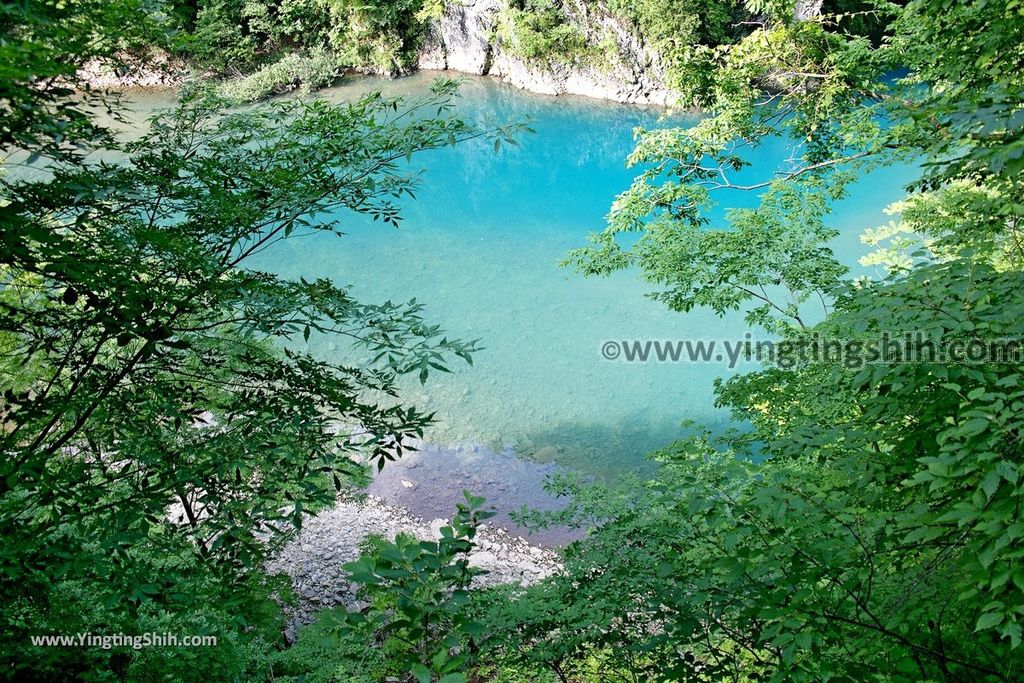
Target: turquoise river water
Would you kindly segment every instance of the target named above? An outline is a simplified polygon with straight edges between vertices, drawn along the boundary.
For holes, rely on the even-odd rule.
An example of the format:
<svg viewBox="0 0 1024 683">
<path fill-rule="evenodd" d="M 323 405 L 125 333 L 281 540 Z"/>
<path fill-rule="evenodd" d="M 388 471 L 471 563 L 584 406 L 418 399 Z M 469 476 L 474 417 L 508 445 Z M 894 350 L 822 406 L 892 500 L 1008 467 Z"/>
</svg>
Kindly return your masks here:
<svg viewBox="0 0 1024 683">
<path fill-rule="evenodd" d="M 403 225 L 396 230 L 354 215 L 342 215 L 346 236 L 317 235 L 288 241 L 265 253 L 257 265 L 288 276 L 327 277 L 352 288 L 356 297 L 368 301 L 417 299 L 426 304 L 426 318 L 441 324 L 450 336 L 482 340 L 473 366 L 458 363 L 451 374 L 434 373 L 424 387 L 412 376 L 403 384 L 405 400 L 437 413 L 438 424 L 427 433 L 427 441 L 454 449 L 514 453 L 527 459 L 568 465 L 597 475 L 642 467 L 644 454 L 682 435 L 681 421 L 692 420 L 720 429 L 727 416 L 713 405 L 713 380 L 752 368 L 748 365 L 732 370 L 720 364 L 608 362 L 599 351 L 606 340 L 742 337 L 749 330 L 739 313 L 721 319 L 704 309 L 681 315 L 645 298 L 650 288 L 632 271 L 605 278 L 587 279 L 557 265 L 568 251 L 583 244 L 588 233 L 602 229 L 604 217 L 616 195 L 627 187 L 635 172 L 625 167 L 635 126 L 684 125 L 693 118 L 679 117 L 661 122 L 660 111 L 577 98 L 536 96 L 485 78 L 466 81 L 457 110 L 461 116 L 481 123 L 531 119 L 535 134 L 520 137 L 520 145 L 497 152 L 482 140 L 414 157 L 413 166 L 424 169 L 416 200 L 405 202 Z M 901 196 L 913 169 L 901 168 L 878 171 L 861 180 L 829 220 L 841 233 L 833 248 L 851 268 L 866 249 L 858 240 L 862 230 L 888 221 L 881 209 Z M 376 88 L 390 95 L 423 93 L 432 77 L 419 75 L 393 81 L 353 80 L 321 94 L 330 99 L 345 99 Z M 793 150 L 781 142 L 755 152 L 754 165 L 763 169 L 780 165 Z M 312 350 L 329 357 L 345 353 L 334 339 L 312 337 Z M 755 196 L 727 196 L 732 205 L 751 205 Z"/>
</svg>

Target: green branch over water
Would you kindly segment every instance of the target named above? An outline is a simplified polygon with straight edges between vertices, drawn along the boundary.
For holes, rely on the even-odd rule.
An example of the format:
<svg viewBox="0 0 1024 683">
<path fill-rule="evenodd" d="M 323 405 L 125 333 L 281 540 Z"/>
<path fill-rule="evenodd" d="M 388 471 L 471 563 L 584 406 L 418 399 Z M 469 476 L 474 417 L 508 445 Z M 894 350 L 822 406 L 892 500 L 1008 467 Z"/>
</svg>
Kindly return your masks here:
<svg viewBox="0 0 1024 683">
<path fill-rule="evenodd" d="M 41 175 L 20 178 L 13 164 L 0 186 L 0 365 L 3 396 L 0 477 L 3 675 L 9 678 L 115 680 L 263 679 L 445 681 L 736 680 L 1010 681 L 1021 678 L 1024 596 L 1021 444 L 1024 379 L 1020 365 L 1006 362 L 770 365 L 719 383 L 716 401 L 734 414 L 735 429 L 715 437 L 702 430 L 653 454 L 657 473 L 598 484 L 568 472 L 549 485 L 567 507 L 518 514 L 523 523 L 586 527 L 587 535 L 564 550 L 564 572 L 530 586 L 472 591 L 474 539 L 484 501 L 471 495 L 436 540 L 376 540 L 347 569 L 368 602 L 329 613 L 286 648 L 279 631 L 288 585 L 265 571 L 264 560 L 305 518 L 366 477 L 365 462 L 385 468 L 432 419 L 394 397 L 398 375 L 427 376 L 473 356 L 475 343 L 447 339 L 416 302 L 365 304 L 329 280 L 287 279 L 251 268 L 251 258 L 277 242 L 344 230 L 336 208 L 394 226 L 417 181 L 405 162 L 417 153 L 482 137 L 501 145 L 526 128 L 477 129 L 453 117 L 454 84 L 442 80 L 424 100 L 400 101 L 374 96 L 340 105 L 294 99 L 238 111 L 204 89 L 185 92 L 177 109 L 156 116 L 140 139 L 124 143 L 94 122 L 94 105 L 116 101 L 74 94 L 75 66 L 169 39 L 167 27 L 228 31 L 206 46 L 230 68 L 251 47 L 257 62 L 323 29 L 304 3 L 211 2 L 166 4 L 155 15 L 132 2 L 11 5 L 3 10 L 3 151 L 29 158 Z M 1017 2 L 824 3 L 821 14 L 797 12 L 791 2 L 747 2 L 730 42 L 699 46 L 676 16 L 660 16 L 655 2 L 632 5 L 633 19 L 654 41 L 680 40 L 681 55 L 699 54 L 707 116 L 691 127 L 637 132 L 636 180 L 611 206 L 606 227 L 566 261 L 590 276 L 636 267 L 670 310 L 738 311 L 794 346 L 822 338 L 856 341 L 915 333 L 933 341 L 1019 339 L 1024 333 L 1022 222 L 1024 8 Z M 906 159 L 922 168 L 891 226 L 869 232 L 879 277 L 852 279 L 831 252 L 830 211 L 861 173 Z M 431 5 L 320 5 L 346 18 L 346 47 L 394 56 L 415 48 L 401 40 Z M 207 649 L 81 650 L 30 647 L 32 634 L 102 632 L 216 634 L 219 645 Z M 371 363 L 331 364 L 302 350 L 314 333 L 368 350 Z M 781 168 L 751 168 L 743 151 L 778 139 L 792 141 L 792 158 Z M 717 219 L 711 209 L 744 193 L 755 197 Z M 278 32 L 274 41 L 252 44 L 256 31 Z M 237 10 L 246 21 L 212 21 Z"/>
</svg>

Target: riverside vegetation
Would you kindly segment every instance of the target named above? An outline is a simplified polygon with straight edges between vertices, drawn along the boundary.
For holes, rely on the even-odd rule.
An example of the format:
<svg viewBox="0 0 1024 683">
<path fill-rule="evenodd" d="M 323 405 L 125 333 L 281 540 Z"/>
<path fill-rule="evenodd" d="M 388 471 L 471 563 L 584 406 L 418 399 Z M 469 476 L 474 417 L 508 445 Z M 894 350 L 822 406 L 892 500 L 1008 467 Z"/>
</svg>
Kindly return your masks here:
<svg viewBox="0 0 1024 683">
<path fill-rule="evenodd" d="M 218 70 L 248 72 L 278 62 L 296 47 L 342 56 L 343 63 L 406 65 L 424 18 L 440 8 L 413 2 L 169 2 L 82 0 L 56 4 L 28 0 L 3 7 L 1 143 L 10 154 L 0 207 L 2 457 L 0 484 L 2 673 L 11 680 L 604 681 L 1009 681 L 1021 678 L 1024 599 L 1022 446 L 1024 379 L 1019 363 L 768 366 L 720 383 L 716 399 L 736 416 L 736 430 L 694 436 L 655 453 L 656 474 L 602 484 L 561 476 L 550 487 L 569 501 L 563 511 L 522 513 L 524 523 L 584 525 L 588 535 L 564 550 L 564 572 L 531 586 L 467 590 L 475 570 L 465 561 L 487 510 L 469 493 L 438 541 L 372 540 L 348 570 L 365 597 L 362 610 L 330 609 L 286 647 L 279 601 L 289 599 L 287 583 L 265 571 L 265 559 L 302 520 L 366 477 L 364 461 L 384 468 L 431 419 L 413 407 L 367 398 L 392 392 L 400 374 L 428 375 L 472 358 L 475 342 L 452 340 L 425 319 L 420 304 L 366 304 L 328 281 L 287 280 L 247 267 L 247 259 L 275 241 L 340 227 L 321 216 L 339 205 L 396 224 L 395 200 L 416 188 L 401 161 L 418 152 L 483 136 L 504 145 L 525 132 L 519 125 L 477 130 L 450 115 L 456 84 L 442 80 L 422 102 L 371 97 L 343 105 L 292 99 L 241 109 L 208 87 L 193 87 L 138 140 L 123 142 L 96 122 L 97 105 L 117 109 L 116 96 L 74 87 L 77 67 L 89 59 L 124 60 L 156 46 L 186 51 Z M 633 267 L 669 309 L 744 310 L 751 321 L 800 346 L 821 335 L 852 340 L 923 330 L 931 340 L 1016 338 L 1024 334 L 1021 215 L 1024 210 L 1024 6 L 1017 0 L 828 3 L 808 15 L 784 0 L 751 0 L 744 4 L 648 0 L 606 5 L 628 12 L 682 74 L 699 73 L 676 84 L 704 105 L 707 115 L 693 126 L 638 133 L 635 183 L 614 202 L 606 228 L 566 258 L 566 265 L 594 277 Z M 873 167 L 910 159 L 922 168 L 891 224 L 866 236 L 884 278 L 852 279 L 829 251 L 828 211 L 857 177 Z M 29 645 L 32 633 L 155 632 L 218 635 L 214 648 L 40 648 Z M 543 18 L 512 21 L 545 39 L 526 50 L 575 49 L 551 2 L 516 5 Z M 370 351 L 366 367 L 327 363 L 301 350 L 311 332 L 336 335 Z M 787 168 L 745 169 L 741 150 L 782 137 L 801 142 Z M 712 223 L 710 205 L 735 191 L 759 193 L 758 203 Z M 23 162 L 44 163 L 45 177 L 18 175 Z"/>
<path fill-rule="evenodd" d="M 210 1 L 178 0 L 161 4 L 161 11 L 152 15 L 171 35 L 165 45 L 169 51 L 208 73 L 225 79 L 224 90 L 233 97 L 255 101 L 297 87 L 307 90 L 324 87 L 349 68 L 392 76 L 415 69 L 430 25 L 441 18 L 447 5 L 441 0 L 222 0 Z M 553 63 L 608 68 L 622 57 L 611 25 L 621 25 L 638 34 L 660 57 L 665 66 L 665 84 L 696 102 L 706 84 L 703 80 L 713 47 L 733 41 L 744 34 L 741 4 L 714 0 L 646 0 L 642 2 L 574 3 L 570 5 L 553 0 L 486 0 L 476 3 L 447 3 L 453 8 L 478 4 L 488 17 L 479 28 L 481 35 L 526 64 L 542 68 Z M 470 22 L 468 14 L 454 23 Z"/>
</svg>

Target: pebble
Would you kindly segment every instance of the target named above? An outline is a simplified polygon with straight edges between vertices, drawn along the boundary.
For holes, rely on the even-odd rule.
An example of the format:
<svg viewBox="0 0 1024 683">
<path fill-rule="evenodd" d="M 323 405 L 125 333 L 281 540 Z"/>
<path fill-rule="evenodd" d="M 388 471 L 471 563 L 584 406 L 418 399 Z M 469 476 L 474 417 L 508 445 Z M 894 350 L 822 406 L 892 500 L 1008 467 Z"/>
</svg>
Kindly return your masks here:
<svg viewBox="0 0 1024 683">
<path fill-rule="evenodd" d="M 420 520 L 402 508 L 385 504 L 380 498 L 371 495 L 358 500 L 342 500 L 333 507 L 305 520 L 302 529 L 266 564 L 270 573 L 283 573 L 289 576 L 298 599 L 296 605 L 285 607 L 287 619 L 286 638 L 292 642 L 298 627 L 315 619 L 316 611 L 333 605 L 358 606 L 354 587 L 341 565 L 358 558 L 360 545 L 367 536 L 374 534 L 393 539 L 397 533 L 406 533 L 424 540 L 434 540 L 440 537 L 440 529 L 451 522 L 446 519 Z M 474 579 L 474 588 L 506 584 L 530 585 L 561 571 L 561 559 L 558 552 L 531 544 L 499 527 L 481 525 L 475 540 L 476 548 L 469 558 L 471 564 L 488 571 Z"/>
</svg>

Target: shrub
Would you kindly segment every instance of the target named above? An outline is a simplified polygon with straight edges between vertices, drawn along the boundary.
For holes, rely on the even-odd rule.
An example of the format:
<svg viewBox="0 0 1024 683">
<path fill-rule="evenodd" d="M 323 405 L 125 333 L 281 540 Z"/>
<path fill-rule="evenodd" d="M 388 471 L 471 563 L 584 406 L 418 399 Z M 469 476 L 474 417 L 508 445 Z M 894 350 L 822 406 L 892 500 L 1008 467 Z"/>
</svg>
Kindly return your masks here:
<svg viewBox="0 0 1024 683">
<path fill-rule="evenodd" d="M 203 4 L 197 15 L 195 30 L 182 36 L 179 47 L 189 57 L 201 64 L 221 72 L 235 71 L 240 72 L 253 67 L 272 49 L 270 37 L 262 34 L 250 27 L 243 9 L 243 3 L 238 0 L 209 0 Z"/>
<path fill-rule="evenodd" d="M 229 98 L 252 102 L 297 89 L 303 92 L 307 92 L 330 85 L 339 76 L 340 66 L 337 56 L 330 52 L 321 49 L 314 51 L 307 56 L 292 53 L 286 55 L 276 62 L 244 77 L 226 82 L 221 87 L 221 94 Z"/>
<path fill-rule="evenodd" d="M 504 47 L 513 54 L 527 60 L 546 62 L 571 62 L 586 55 L 588 51 L 586 37 L 579 27 L 572 23 L 555 0 L 526 0 L 518 4 L 514 3 L 504 10 L 499 17 L 498 33 Z"/>
<path fill-rule="evenodd" d="M 179 44 L 186 54 L 200 63 L 219 72 L 241 74 L 273 63 L 285 53 L 328 48 L 334 52 L 347 67 L 371 67 L 378 72 L 390 74 L 406 71 L 415 66 L 427 19 L 440 15 L 443 5 L 437 0 L 237 0 L 207 0 L 202 3 L 192 33 L 185 33 Z"/>
<path fill-rule="evenodd" d="M 277 681 L 301 680 L 305 683 L 373 683 L 385 679 L 389 670 L 386 652 L 379 647 L 368 647 L 364 634 L 350 631 L 343 632 L 338 629 L 338 622 L 344 620 L 346 611 L 344 606 L 323 610 L 316 621 L 302 628 L 292 646 L 271 656 L 271 664 Z"/>
<path fill-rule="evenodd" d="M 440 14 L 442 7 L 436 0 L 381 0 L 326 0 L 330 7 L 331 23 L 329 42 L 347 65 L 371 67 L 379 73 L 388 74 L 402 73 L 415 67 L 427 20 Z"/>
<path fill-rule="evenodd" d="M 272 595 L 284 595 L 288 589 L 283 580 L 255 571 L 242 579 L 203 564 L 191 549 L 167 547 L 138 549 L 133 552 L 139 597 L 126 601 L 119 593 L 118 581 L 108 576 L 107 586 L 96 577 L 61 580 L 5 603 L 5 639 L 0 651 L 0 665 L 12 680 L 78 680 L 96 683 L 122 680 L 137 681 L 194 680 L 196 671 L 216 671 L 218 680 L 261 680 L 268 672 L 267 654 L 281 641 L 282 613 Z M 31 636 L 82 634 L 105 636 L 121 634 L 137 637 L 149 634 L 184 636 L 216 636 L 216 645 L 205 646 L 99 647 L 51 647 L 31 645 Z M 102 564 L 101 549 L 88 542 L 75 550 L 80 557 Z M 140 583 L 155 580 L 164 585 Z"/>
<path fill-rule="evenodd" d="M 309 675 L 311 680 L 360 680 L 373 674 L 380 681 L 379 665 L 386 662 L 386 675 L 414 678 L 422 683 L 466 683 L 465 672 L 476 666 L 476 657 L 485 641 L 484 627 L 471 616 L 469 587 L 473 577 L 483 572 L 468 565 L 468 559 L 479 524 L 495 513 L 479 509 L 484 501 L 465 492 L 466 503 L 460 504 L 452 526 L 442 527 L 438 541 L 422 541 L 400 533 L 393 542 L 377 537 L 368 539 L 359 560 L 344 565 L 368 605 L 364 611 L 329 610 L 321 614 L 318 623 L 301 631 L 295 653 L 282 656 L 290 672 Z M 315 664 L 311 666 L 302 654 L 313 652 Z M 366 651 L 376 648 L 376 653 L 367 660 Z M 342 674 L 350 678 L 330 678 Z"/>
</svg>

